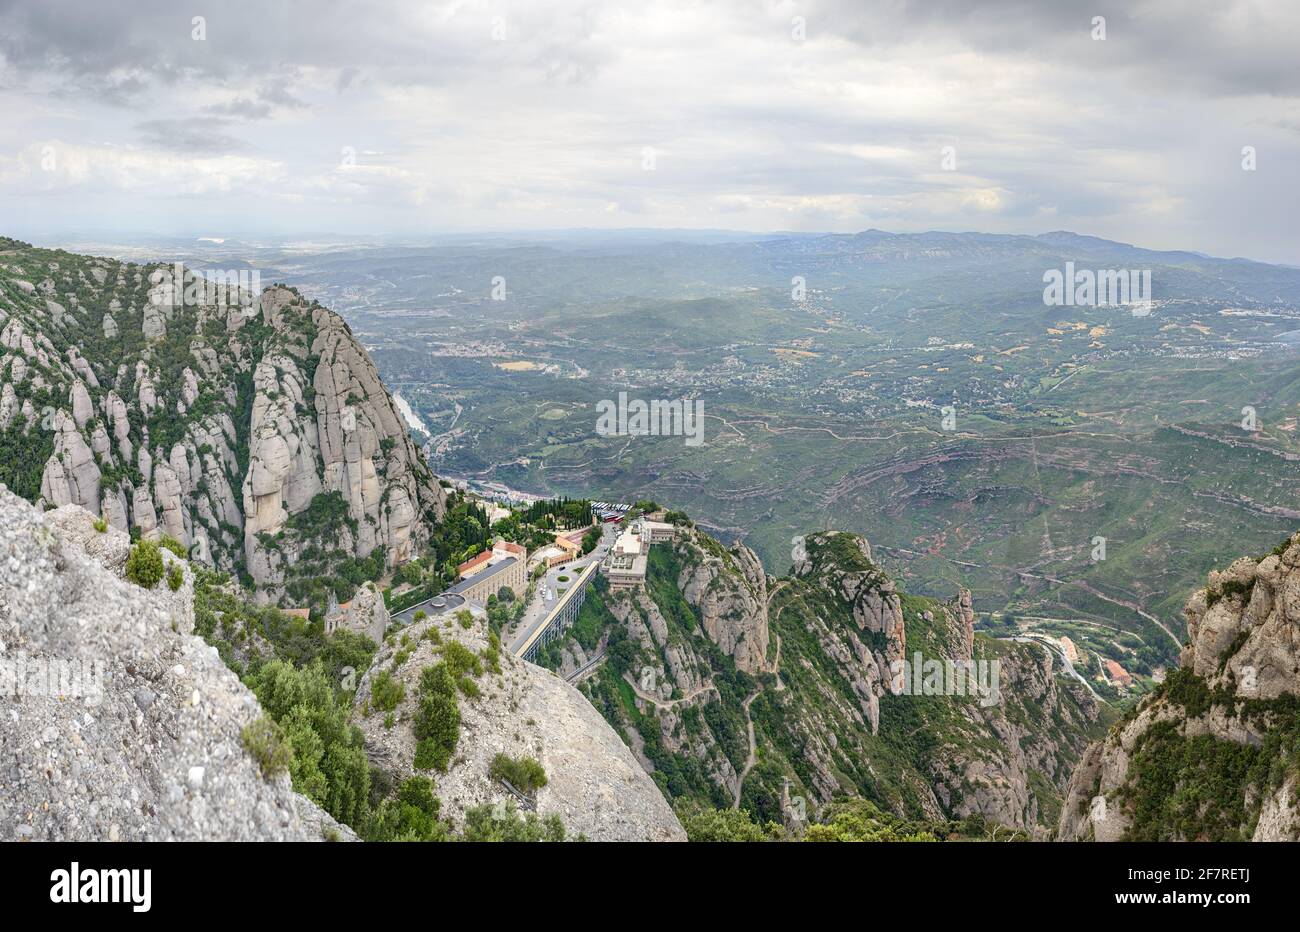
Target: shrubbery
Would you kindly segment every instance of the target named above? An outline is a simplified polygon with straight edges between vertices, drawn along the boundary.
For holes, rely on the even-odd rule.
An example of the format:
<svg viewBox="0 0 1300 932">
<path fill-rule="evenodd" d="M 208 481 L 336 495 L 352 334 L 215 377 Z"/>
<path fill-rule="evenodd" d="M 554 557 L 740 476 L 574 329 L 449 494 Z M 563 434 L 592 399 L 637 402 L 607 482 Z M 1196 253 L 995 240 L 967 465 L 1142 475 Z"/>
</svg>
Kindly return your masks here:
<svg viewBox="0 0 1300 932">
<path fill-rule="evenodd" d="M 182 544 L 173 537 L 164 535 L 159 541 L 158 544 L 161 549 L 165 549 L 182 559 L 187 559 L 188 555 Z"/>
<path fill-rule="evenodd" d="M 413 733 L 417 740 L 414 767 L 423 770 L 434 769 L 445 772 L 458 743 L 461 719 L 456 692 L 456 679 L 445 660 L 435 665 L 424 668 L 421 673 L 419 702 L 413 725 Z"/>
<path fill-rule="evenodd" d="M 552 814 L 541 819 L 534 813 L 530 812 L 520 817 L 512 801 L 502 806 L 486 804 L 466 810 L 462 839 L 466 841 L 483 842 L 561 842 L 565 840 L 565 829 L 558 815 Z"/>
<path fill-rule="evenodd" d="M 159 547 L 151 541 L 141 540 L 131 548 L 126 565 L 125 574 L 128 580 L 147 589 L 153 589 L 164 576 L 164 566 Z"/>
<path fill-rule="evenodd" d="M 290 767 L 293 758 L 291 746 L 286 742 L 283 730 L 272 720 L 264 715 L 242 728 L 241 737 L 244 748 L 258 764 L 262 776 L 269 779 Z"/>
<path fill-rule="evenodd" d="M 289 766 L 295 789 L 307 796 L 340 821 L 355 826 L 364 824 L 368 805 L 369 767 L 360 730 L 348 723 L 350 704 L 337 694 L 320 661 L 300 670 L 280 660 L 271 660 L 246 681 L 268 714 L 276 720 L 293 750 L 293 759 Z"/>
<path fill-rule="evenodd" d="M 546 785 L 548 781 L 543 767 L 535 758 L 527 757 L 514 758 L 503 753 L 497 753 L 490 766 L 489 775 L 494 779 L 507 781 L 516 789 L 524 793 L 532 793 Z"/>
<path fill-rule="evenodd" d="M 698 805 L 678 805 L 677 814 L 691 842 L 752 842 L 763 841 L 862 842 L 937 841 L 941 838 L 982 837 L 985 827 L 982 819 L 970 823 L 911 821 L 885 812 L 866 799 L 846 799 L 829 804 L 818 819 L 811 822 L 799 833 L 791 833 L 777 822 L 756 823 L 746 809 L 714 809 Z"/>
<path fill-rule="evenodd" d="M 394 677 L 387 671 L 381 671 L 375 676 L 371 691 L 372 705 L 383 711 L 390 712 L 395 709 L 405 697 L 405 686 L 401 681 Z"/>
<path fill-rule="evenodd" d="M 439 821 L 440 802 L 433 794 L 433 784 L 427 777 L 415 776 L 404 781 L 394 796 L 386 799 L 374 810 L 362 834 L 366 841 L 448 841 L 449 834 L 445 823 Z"/>
<path fill-rule="evenodd" d="M 458 679 L 464 675 L 480 676 L 482 672 L 481 658 L 458 641 L 451 640 L 447 642 L 441 649 L 442 656 L 451 672 L 453 677 Z"/>
</svg>

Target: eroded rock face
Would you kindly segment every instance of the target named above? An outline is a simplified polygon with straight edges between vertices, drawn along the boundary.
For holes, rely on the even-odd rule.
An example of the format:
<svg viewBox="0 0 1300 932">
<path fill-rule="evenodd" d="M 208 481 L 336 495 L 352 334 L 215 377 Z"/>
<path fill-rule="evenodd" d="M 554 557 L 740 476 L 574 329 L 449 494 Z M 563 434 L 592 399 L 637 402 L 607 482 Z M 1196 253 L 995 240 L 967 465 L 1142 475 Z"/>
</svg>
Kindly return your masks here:
<svg viewBox="0 0 1300 932">
<path fill-rule="evenodd" d="M 1062 839 L 1122 840 L 1133 831 L 1133 813 L 1129 802 L 1132 762 L 1142 743 L 1157 725 L 1181 739 L 1202 736 L 1233 744 L 1263 747 L 1270 729 L 1289 726 L 1276 700 L 1300 693 L 1300 538 L 1299 534 L 1275 552 L 1260 559 L 1240 558 L 1224 570 L 1210 572 L 1207 587 L 1191 595 L 1184 609 L 1190 640 L 1180 659 L 1180 677 L 1191 677 L 1176 696 L 1162 690 L 1144 701 L 1135 716 L 1090 748 L 1071 778 L 1057 829 Z M 1265 785 L 1240 786 L 1239 791 L 1247 804 L 1247 823 L 1230 829 L 1255 840 L 1300 840 L 1300 809 L 1296 795 L 1296 774 L 1292 771 Z M 1178 697 L 1192 691 L 1206 699 L 1191 710 Z"/>
<path fill-rule="evenodd" d="M 1252 837 L 1252 841 L 1293 841 L 1300 837 L 1300 820 L 1297 816 L 1300 811 L 1300 801 L 1297 797 L 1299 779 L 1292 774 L 1277 790 L 1266 796 L 1262 805 L 1256 830 Z"/>
<path fill-rule="evenodd" d="M 335 617 L 326 617 L 326 627 L 327 633 L 339 627 L 343 627 L 368 637 L 377 644 L 382 643 L 391 616 L 384 602 L 382 593 L 373 582 L 367 581 L 359 587 L 347 607 L 339 609 Z"/>
<path fill-rule="evenodd" d="M 869 544 L 854 535 L 830 532 L 808 536 L 791 577 L 758 579 L 743 549 L 723 547 L 696 529 L 681 534 L 674 547 L 673 575 L 698 624 L 672 605 L 661 604 L 662 578 L 645 590 L 609 592 L 599 596 L 621 630 L 604 634 L 610 644 L 623 635 L 622 654 L 635 660 L 620 673 L 606 662 L 582 686 L 601 708 L 613 676 L 619 690 L 631 689 L 641 720 L 658 726 L 653 752 L 639 725 L 613 709 L 631 748 L 650 773 L 664 752 L 687 759 L 681 770 L 701 775 L 727 798 L 777 819 L 786 817 L 776 801 L 790 795 L 802 798 L 810 812 L 843 795 L 866 794 L 901 815 L 922 813 L 937 819 L 974 815 L 1042 837 L 1055 820 L 1055 803 L 1101 709 L 1084 687 L 1056 671 L 1052 655 L 1040 646 L 976 637 L 970 595 L 964 592 L 951 602 L 903 598 L 887 575 L 871 561 Z M 992 694 L 917 696 L 904 690 L 893 666 L 915 648 L 927 660 L 950 664 L 998 661 L 998 678 Z M 742 666 L 744 640 L 731 633 L 760 631 L 770 647 L 742 680 L 717 660 L 718 647 Z M 574 671 L 589 654 L 574 642 L 567 645 L 562 664 Z M 716 610 L 722 604 L 750 614 L 740 619 Z"/>
<path fill-rule="evenodd" d="M 869 543 L 862 537 L 841 532 L 827 532 L 807 536 L 803 543 L 804 556 L 794 563 L 794 577 L 810 581 L 822 588 L 837 592 L 838 597 L 850 605 L 854 619 L 862 630 L 886 636 L 883 667 L 905 656 L 906 640 L 901 603 L 893 581 L 873 563 Z"/>
<path fill-rule="evenodd" d="M 184 583 L 174 592 L 165 580 L 149 592 L 121 578 L 131 545 L 126 534 L 112 528 L 98 533 L 90 513 L 72 504 L 44 515 L 0 486 L 0 731 L 0 838 L 7 840 L 313 840 L 327 829 L 342 838 L 350 833 L 291 789 L 287 773 L 266 781 L 242 745 L 242 728 L 262 713 L 254 696 L 201 639 L 193 635 L 192 574 L 184 562 L 163 550 L 164 565 L 180 567 Z M 20 688 L 13 675 L 21 662 L 26 675 Z"/>
<path fill-rule="evenodd" d="M 342 546 L 357 556 L 367 556 L 377 547 L 383 550 L 387 565 L 394 566 L 416 556 L 428 537 L 430 523 L 445 512 L 445 496 L 412 441 L 372 362 L 348 331 L 342 319 L 323 308 L 309 306 L 292 291 L 282 288 L 265 291 L 260 304 L 263 322 L 290 337 L 315 333 L 304 352 L 295 352 L 291 340 L 285 352 L 265 357 L 254 373 L 255 396 L 250 425 L 250 468 L 244 482 L 245 544 L 249 570 L 259 585 L 275 590 L 301 554 L 295 540 L 283 541 L 272 551 L 263 544 L 263 535 L 280 533 L 291 515 L 304 511 L 320 493 L 339 493 L 346 503 L 350 524 L 339 530 Z M 315 361 L 314 375 L 307 372 L 302 359 Z"/>
<path fill-rule="evenodd" d="M 201 562 L 231 573 L 244 567 L 259 586 L 259 599 L 276 600 L 309 543 L 284 531 L 321 494 L 341 495 L 347 516 L 327 529 L 329 549 L 346 557 L 369 558 L 378 547 L 389 567 L 419 555 L 445 508 L 445 494 L 408 434 L 373 364 L 341 318 L 288 288 L 275 287 L 235 305 L 173 304 L 170 296 L 187 293 L 170 266 L 143 266 L 65 255 L 54 265 L 39 248 L 12 253 L 0 276 L 0 429 L 22 416 L 33 462 L 20 469 L 19 495 L 55 506 L 75 503 L 107 518 L 113 526 L 149 537 L 174 536 Z M 118 343 L 121 333 L 143 334 L 145 347 Z M 42 284 L 23 289 L 24 273 Z M 104 334 L 90 345 L 86 333 Z"/>
<path fill-rule="evenodd" d="M 676 584 L 684 596 L 696 609 L 706 633 L 725 653 L 734 659 L 738 668 L 750 674 L 764 672 L 768 667 L 769 638 L 767 608 L 767 578 L 757 554 L 741 543 L 721 553 L 701 548 L 698 531 L 683 529 L 681 538 L 672 544 L 683 558 L 683 566 Z"/>
<path fill-rule="evenodd" d="M 555 675 L 503 652 L 500 656 L 500 675 L 487 668 L 475 680 L 481 694 L 476 698 L 460 695 L 460 738 L 447 773 L 414 770 L 415 744 L 410 723 L 417 706 L 420 671 L 441 660 L 437 645 L 427 634 L 435 631 L 440 644 L 452 639 L 478 654 L 488 646 L 486 619 L 477 616 L 468 630 L 450 616 L 434 616 L 403 629 L 410 655 L 394 670 L 394 655 L 403 647 L 395 636 L 383 645 L 357 690 L 353 721 L 363 730 L 371 762 L 404 778 L 419 773 L 432 778 L 445 815 L 459 829 L 465 811 L 473 806 L 512 799 L 507 790 L 488 775 L 492 759 L 498 753 L 536 758 L 545 770 L 548 784 L 536 792 L 536 812 L 542 816 L 559 814 L 569 837 L 584 835 L 593 840 L 626 841 L 683 841 L 686 834 L 653 780 L 644 772 L 630 750 L 582 694 Z M 372 706 L 371 688 L 380 671 L 388 671 L 405 685 L 405 697 L 396 709 L 393 727 L 385 727 L 385 713 Z"/>
<path fill-rule="evenodd" d="M 94 453 L 72 418 L 60 411 L 54 418 L 55 441 L 53 454 L 46 464 L 41 486 L 42 497 L 52 505 L 76 504 L 98 513 L 100 509 L 100 483 L 101 473 L 95 461 Z"/>
</svg>

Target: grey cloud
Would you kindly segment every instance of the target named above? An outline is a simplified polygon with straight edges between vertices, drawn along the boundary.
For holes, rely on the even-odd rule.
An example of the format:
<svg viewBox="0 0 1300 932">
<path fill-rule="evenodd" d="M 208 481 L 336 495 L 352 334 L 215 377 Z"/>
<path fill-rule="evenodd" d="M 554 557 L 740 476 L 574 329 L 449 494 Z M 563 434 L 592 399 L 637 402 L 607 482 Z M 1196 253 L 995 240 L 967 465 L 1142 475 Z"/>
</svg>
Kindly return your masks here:
<svg viewBox="0 0 1300 932">
<path fill-rule="evenodd" d="M 301 110 L 308 109 L 310 105 L 294 94 L 285 83 L 265 82 L 258 87 L 254 99 L 241 95 L 225 102 L 205 105 L 201 108 L 204 113 L 245 121 L 267 120 L 276 110 Z"/>
<path fill-rule="evenodd" d="M 206 105 L 202 108 L 203 112 L 247 121 L 264 119 L 272 114 L 272 106 L 264 100 L 251 100 L 241 96 L 224 103 Z"/>
<path fill-rule="evenodd" d="M 1085 4 L 1072 0 L 990 0 L 976 4 L 963 0 L 904 0 L 868 6 L 854 0 L 810 0 L 807 12 L 810 35 L 820 29 L 870 47 L 943 39 L 989 54 L 1035 58 L 1066 70 L 1130 72 L 1149 86 L 1224 95 L 1294 95 L 1300 92 L 1300 56 L 1295 55 L 1295 37 L 1300 28 L 1300 5 L 1285 0 L 1131 0 Z M 1093 16 L 1105 17 L 1106 39 L 1098 42 L 1091 38 Z"/>
<path fill-rule="evenodd" d="M 260 86 L 257 93 L 259 100 L 265 103 L 288 109 L 306 109 L 309 105 L 294 94 L 285 84 L 268 82 Z"/>
<path fill-rule="evenodd" d="M 543 79 L 562 84 L 593 81 L 619 54 L 598 41 L 602 20 L 638 8 L 641 4 L 575 5 L 557 10 L 502 4 L 509 42 L 491 43 L 491 12 L 393 0 L 352 3 L 345 0 L 321 0 L 309 7 L 238 0 L 206 5 L 207 41 L 191 41 L 191 13 L 166 0 L 74 0 L 57 4 L 0 0 L 0 50 L 15 67 L 109 81 L 114 71 L 127 70 L 167 83 L 188 78 L 223 81 L 256 74 L 270 62 L 334 70 L 340 90 L 348 86 L 361 68 L 378 69 L 405 83 L 438 84 L 453 76 L 508 64 L 533 70 Z M 1225 94 L 1294 94 L 1300 91 L 1300 56 L 1295 55 L 1294 38 L 1300 27 L 1300 4 L 1246 0 L 1128 0 L 1124 3 L 1079 4 L 1076 0 L 900 0 L 866 5 L 858 0 L 808 0 L 800 5 L 763 8 L 741 0 L 719 5 L 738 35 L 780 34 L 792 14 L 805 15 L 809 38 L 834 37 L 874 48 L 940 40 L 996 56 L 1035 58 L 1069 71 L 1129 71 L 1162 87 Z M 134 84 L 116 88 L 82 80 L 77 86 L 120 98 L 139 90 Z M 1107 17 L 1107 40 L 1097 43 L 1088 38 L 1094 14 Z M 420 14 L 442 9 L 457 12 L 436 20 Z"/>
<path fill-rule="evenodd" d="M 217 119 L 194 120 L 178 119 L 156 119 L 139 122 L 136 126 L 141 138 L 146 144 L 159 149 L 194 155 L 221 155 L 246 149 L 248 144 L 221 130 L 227 122 Z"/>
<path fill-rule="evenodd" d="M 589 77 L 606 54 L 591 40 L 594 16 L 580 12 L 557 20 L 547 11 L 524 6 L 509 16 L 508 32 L 517 42 L 492 43 L 490 13 L 468 10 L 435 25 L 427 15 L 440 7 L 436 4 L 375 0 L 363 4 L 345 0 L 318 0 L 310 5 L 267 4 L 261 0 L 234 0 L 202 6 L 202 14 L 177 7 L 172 0 L 69 0 L 56 5 L 0 0 L 0 51 L 20 72 L 62 75 L 86 92 L 123 69 L 168 85 L 179 80 L 222 83 L 264 74 L 269 64 L 326 69 L 336 73 L 343 87 L 360 68 L 381 69 L 397 81 L 422 85 L 441 84 L 449 75 L 470 73 L 495 66 L 487 49 L 497 47 L 496 64 L 522 65 L 557 78 Z M 191 39 L 192 15 L 205 15 L 206 40 Z M 266 88 L 281 106 L 294 106 L 295 98 L 282 87 Z M 442 4 L 444 11 L 457 10 L 457 4 Z"/>
</svg>

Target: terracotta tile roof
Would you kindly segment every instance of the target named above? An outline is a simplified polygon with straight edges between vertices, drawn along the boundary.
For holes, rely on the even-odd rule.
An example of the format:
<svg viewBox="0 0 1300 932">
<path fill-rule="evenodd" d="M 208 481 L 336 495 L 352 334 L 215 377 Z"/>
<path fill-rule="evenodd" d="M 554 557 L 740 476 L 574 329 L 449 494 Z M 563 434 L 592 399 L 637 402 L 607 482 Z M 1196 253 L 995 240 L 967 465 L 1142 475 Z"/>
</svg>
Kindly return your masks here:
<svg viewBox="0 0 1300 932">
<path fill-rule="evenodd" d="M 463 574 L 467 571 L 478 567 L 488 561 L 493 555 L 491 550 L 486 550 L 469 560 L 461 564 L 457 568 L 458 574 Z"/>
</svg>

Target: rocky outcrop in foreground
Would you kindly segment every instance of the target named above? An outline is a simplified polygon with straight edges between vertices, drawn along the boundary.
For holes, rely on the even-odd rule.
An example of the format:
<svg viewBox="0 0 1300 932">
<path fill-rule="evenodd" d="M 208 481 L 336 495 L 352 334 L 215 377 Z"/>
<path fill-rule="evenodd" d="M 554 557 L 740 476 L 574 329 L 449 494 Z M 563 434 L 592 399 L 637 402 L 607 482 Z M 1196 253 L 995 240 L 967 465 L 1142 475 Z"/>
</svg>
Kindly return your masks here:
<svg viewBox="0 0 1300 932">
<path fill-rule="evenodd" d="M 43 515 L 0 485 L 0 840 L 15 840 L 306 840 L 350 837 L 351 832 L 292 789 L 286 772 L 266 780 L 243 746 L 243 729 L 262 714 L 256 699 L 207 644 L 193 634 L 192 575 L 184 561 L 163 550 L 164 568 L 181 574 L 174 590 L 166 576 L 149 592 L 122 578 L 130 548 L 129 536 L 111 528 L 99 533 L 89 512 L 71 504 Z"/>
<path fill-rule="evenodd" d="M 536 759 L 544 769 L 547 782 L 532 799 L 539 816 L 559 815 L 569 836 L 606 841 L 686 841 L 686 834 L 659 789 L 611 727 L 579 692 L 556 675 L 501 651 L 498 658 L 500 673 L 492 669 L 486 620 L 477 614 L 467 628 L 451 615 L 432 617 L 413 624 L 384 644 L 358 688 L 353 721 L 362 729 L 371 762 L 403 779 L 416 774 L 433 777 L 444 816 L 458 828 L 466 810 L 478 805 L 503 803 L 513 799 L 507 789 L 489 774 L 495 755 Z M 447 658 L 449 644 L 457 644 L 479 659 L 479 669 L 466 675 L 475 685 L 459 695 L 460 734 L 446 772 L 413 769 L 417 746 L 411 725 L 418 708 L 421 672 Z M 389 713 L 379 709 L 372 691 L 381 674 L 402 684 L 402 698 Z"/>
<path fill-rule="evenodd" d="M 1300 840 L 1300 800 L 1296 797 L 1300 770 L 1300 534 L 1262 559 L 1243 558 L 1209 575 L 1208 585 L 1191 597 L 1184 608 L 1190 639 L 1181 656 L 1179 669 L 1129 718 L 1088 749 L 1071 778 L 1057 833 L 1066 840 Z"/>
</svg>

